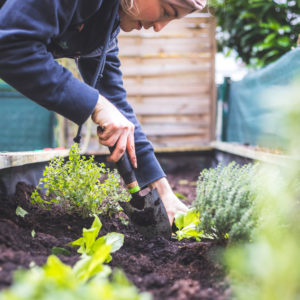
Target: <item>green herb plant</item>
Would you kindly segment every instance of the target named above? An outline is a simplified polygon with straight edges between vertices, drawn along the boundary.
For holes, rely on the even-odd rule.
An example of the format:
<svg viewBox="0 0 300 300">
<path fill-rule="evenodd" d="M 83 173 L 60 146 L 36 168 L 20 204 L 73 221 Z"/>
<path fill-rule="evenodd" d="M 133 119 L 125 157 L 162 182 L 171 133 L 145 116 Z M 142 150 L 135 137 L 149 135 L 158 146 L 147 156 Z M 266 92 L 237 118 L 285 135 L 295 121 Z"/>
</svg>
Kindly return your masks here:
<svg viewBox="0 0 300 300">
<path fill-rule="evenodd" d="M 242 240 L 250 240 L 257 223 L 257 218 L 254 199 L 256 194 L 251 187 L 257 181 L 253 180 L 257 177 L 257 166 L 249 164 L 240 167 L 237 163 L 233 162 L 224 167 L 220 164 L 214 169 L 206 169 L 201 172 L 198 180 L 196 194 L 196 199 L 193 204 L 201 216 L 198 231 L 203 231 L 204 234 L 212 237 L 222 242 L 232 242 Z"/>
<path fill-rule="evenodd" d="M 197 240 L 195 241 L 200 241 L 203 235 L 203 232 L 198 230 L 200 222 L 200 218 L 199 220 L 200 215 L 198 211 L 194 208 L 191 209 L 190 209 L 185 213 L 181 212 L 177 212 L 175 216 L 175 224 L 179 230 L 177 231 L 176 232 L 176 236 L 179 241 L 185 238 L 194 238 Z"/>
<path fill-rule="evenodd" d="M 126 190 L 122 187 L 119 175 L 116 170 L 112 171 L 106 168 L 104 164 L 95 164 L 93 155 L 88 158 L 81 156 L 79 147 L 76 143 L 70 148 L 69 157 L 66 163 L 63 157 L 59 157 L 53 158 L 45 169 L 43 176 L 40 180 L 36 190 L 31 194 L 32 202 L 44 208 L 50 208 L 53 206 L 61 207 L 64 211 L 78 214 L 85 217 L 95 214 L 106 214 L 110 215 L 120 212 L 121 208 L 118 203 L 121 201 L 129 201 L 129 196 Z M 45 190 L 45 196 L 41 195 L 41 190 Z"/>
<path fill-rule="evenodd" d="M 34 267 L 29 270 L 20 270 L 15 273 L 13 285 L 9 289 L 5 290 L 0 293 L 0 300 L 31 300 L 66 299 L 79 300 L 83 299 L 96 300 L 102 299 L 105 300 L 151 300 L 150 294 L 144 293 L 139 294 L 138 290 L 129 282 L 124 274 L 121 270 L 117 270 L 111 271 L 110 267 L 103 264 L 111 260 L 110 253 L 117 251 L 123 244 L 123 235 L 114 233 L 111 233 L 97 239 L 96 238 L 101 228 L 101 221 L 96 216 L 90 229 L 83 229 L 83 237 L 73 242 L 74 245 L 81 245 L 78 252 L 82 254 L 78 262 L 72 267 L 64 264 L 54 255 L 49 256 L 46 264 L 42 267 Z"/>
</svg>

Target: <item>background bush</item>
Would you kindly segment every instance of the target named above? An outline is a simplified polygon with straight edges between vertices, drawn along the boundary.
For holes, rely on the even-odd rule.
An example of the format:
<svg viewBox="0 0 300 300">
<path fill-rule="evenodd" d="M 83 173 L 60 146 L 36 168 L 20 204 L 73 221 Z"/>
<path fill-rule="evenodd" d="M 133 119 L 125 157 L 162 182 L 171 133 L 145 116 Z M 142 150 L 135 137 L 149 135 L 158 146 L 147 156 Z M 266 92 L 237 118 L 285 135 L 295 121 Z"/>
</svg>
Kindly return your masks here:
<svg viewBox="0 0 300 300">
<path fill-rule="evenodd" d="M 240 58 L 248 65 L 255 67 L 259 67 L 264 66 L 276 60 L 292 48 L 296 46 L 299 33 L 300 33 L 300 1 L 296 0 L 251 0 L 247 1 L 243 0 L 211 0 L 210 3 L 212 12 L 217 18 L 217 23 L 219 27 L 218 42 L 219 51 L 227 52 L 229 48 L 235 50 Z"/>
<path fill-rule="evenodd" d="M 221 241 L 224 241 L 228 238 L 230 242 L 241 240 L 250 240 L 257 221 L 254 202 L 255 194 L 251 186 L 256 175 L 256 166 L 251 164 L 240 166 L 237 163 L 233 162 L 224 168 L 220 163 L 216 169 L 207 169 L 201 172 L 197 184 L 196 199 L 194 203 L 195 207 L 200 213 L 200 220 L 199 231 L 203 230 L 204 235 L 208 235 Z"/>
</svg>

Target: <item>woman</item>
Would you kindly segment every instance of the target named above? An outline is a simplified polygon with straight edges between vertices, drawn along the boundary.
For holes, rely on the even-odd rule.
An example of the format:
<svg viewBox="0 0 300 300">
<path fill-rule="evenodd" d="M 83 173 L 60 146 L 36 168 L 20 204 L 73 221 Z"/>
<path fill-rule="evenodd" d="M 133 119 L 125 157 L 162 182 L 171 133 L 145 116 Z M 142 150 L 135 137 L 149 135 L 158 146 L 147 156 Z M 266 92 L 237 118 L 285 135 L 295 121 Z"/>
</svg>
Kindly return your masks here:
<svg viewBox="0 0 300 300">
<path fill-rule="evenodd" d="M 37 103 L 71 120 L 81 126 L 89 116 L 104 130 L 98 132 L 99 142 L 106 146 L 116 146 L 114 152 L 108 157 L 109 161 L 117 162 L 127 150 L 140 186 L 156 187 L 165 206 L 171 225 L 176 211 L 186 211 L 186 207 L 173 193 L 154 154 L 153 148 L 143 132 L 130 105 L 126 100 L 126 93 L 123 86 L 118 53 L 117 36 L 120 30 L 128 31 L 153 28 L 155 32 L 159 31 L 172 20 L 183 16 L 197 9 L 203 9 L 205 0 L 70 0 L 7 0 L 0 10 L 0 78 Z M 69 57 L 75 58 L 84 81 L 80 82 L 67 70 L 58 64 L 54 58 Z"/>
</svg>

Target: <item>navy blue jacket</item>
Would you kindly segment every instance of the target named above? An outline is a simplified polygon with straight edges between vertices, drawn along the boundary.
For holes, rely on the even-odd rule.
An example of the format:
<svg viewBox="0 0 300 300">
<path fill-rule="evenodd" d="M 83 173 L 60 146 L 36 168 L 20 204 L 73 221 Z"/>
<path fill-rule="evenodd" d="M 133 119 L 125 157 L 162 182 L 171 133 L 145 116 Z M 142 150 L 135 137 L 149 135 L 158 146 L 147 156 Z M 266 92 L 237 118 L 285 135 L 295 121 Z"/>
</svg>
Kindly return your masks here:
<svg viewBox="0 0 300 300">
<path fill-rule="evenodd" d="M 64 116 L 79 125 L 83 124 L 92 113 L 96 104 L 99 93 L 113 103 L 135 126 L 135 138 L 138 167 L 136 175 L 140 185 L 144 186 L 165 175 L 155 157 L 153 148 L 143 132 L 130 105 L 126 99 L 126 92 L 123 87 L 122 75 L 118 55 L 117 36 L 120 30 L 118 10 L 119 0 L 8 0 L 0 10 L 0 77 L 5 81 L 27 97 L 46 108 Z M 73 76 L 71 72 L 57 63 L 54 58 L 67 57 L 76 58 L 79 69 L 85 82 L 81 82 Z"/>
</svg>

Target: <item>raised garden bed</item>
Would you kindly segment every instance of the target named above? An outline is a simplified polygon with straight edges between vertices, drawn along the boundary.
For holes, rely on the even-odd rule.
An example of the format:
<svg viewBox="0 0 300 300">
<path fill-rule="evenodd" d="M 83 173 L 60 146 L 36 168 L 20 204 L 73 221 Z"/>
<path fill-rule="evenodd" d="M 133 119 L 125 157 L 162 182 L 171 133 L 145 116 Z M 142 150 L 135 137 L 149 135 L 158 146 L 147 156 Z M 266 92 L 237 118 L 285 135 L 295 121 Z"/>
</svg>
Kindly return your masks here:
<svg viewBox="0 0 300 300">
<path fill-rule="evenodd" d="M 224 246 L 218 245 L 215 241 L 204 240 L 197 242 L 190 240 L 168 240 L 158 237 L 148 241 L 135 231 L 131 225 L 125 226 L 117 219 L 102 218 L 103 227 L 101 233 L 116 231 L 125 234 L 124 246 L 120 250 L 113 254 L 112 267 L 118 267 L 124 270 L 128 278 L 142 291 L 147 291 L 151 293 L 154 299 L 229 299 L 231 294 L 224 267 L 218 262 L 219 256 L 219 250 Z M 79 254 L 73 249 L 66 247 L 66 244 L 80 237 L 83 227 L 89 228 L 94 219 L 90 218 L 84 219 L 77 216 L 64 215 L 56 211 L 42 211 L 30 204 L 30 196 L 34 187 L 24 183 L 19 183 L 14 195 L 6 196 L 2 195 L 0 210 L 0 289 L 7 287 L 11 284 L 13 271 L 21 267 L 28 268 L 31 262 L 41 265 L 45 263 L 53 248 L 58 247 L 70 249 L 70 255 L 57 255 L 63 262 L 72 265 L 79 259 Z M 195 199 L 196 191 L 196 184 L 200 171 L 215 164 L 215 153 L 210 151 L 199 153 L 183 153 L 163 154 L 158 156 L 167 173 L 169 181 L 175 192 L 183 196 L 186 202 L 190 203 Z M 16 215 L 16 209 L 18 205 L 29 213 L 23 218 Z M 97 159 L 102 160 L 103 156 Z"/>
</svg>

